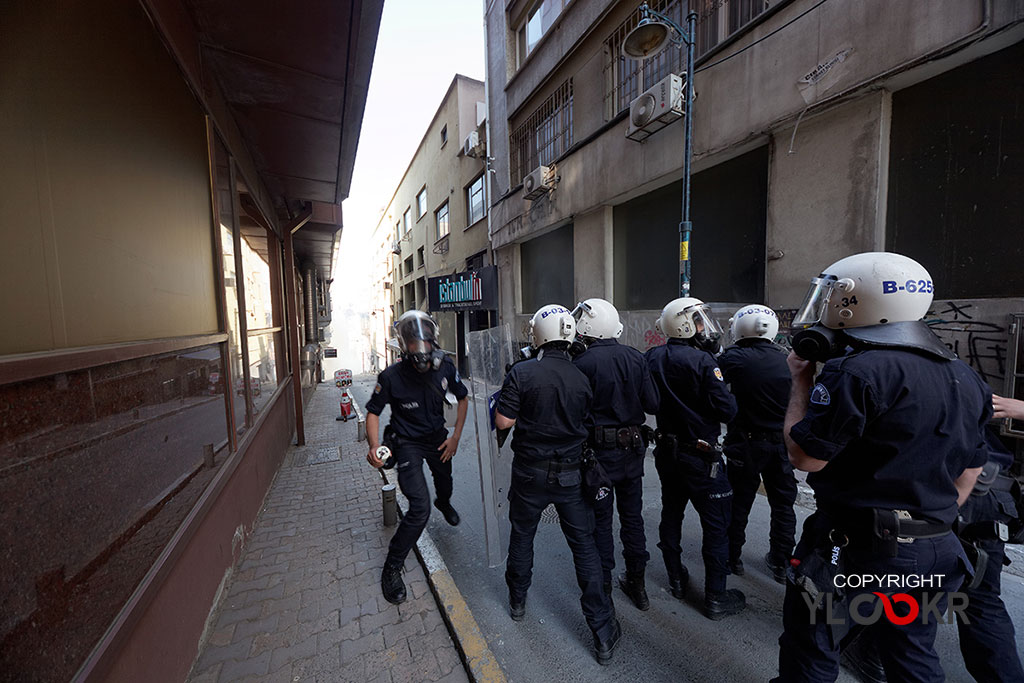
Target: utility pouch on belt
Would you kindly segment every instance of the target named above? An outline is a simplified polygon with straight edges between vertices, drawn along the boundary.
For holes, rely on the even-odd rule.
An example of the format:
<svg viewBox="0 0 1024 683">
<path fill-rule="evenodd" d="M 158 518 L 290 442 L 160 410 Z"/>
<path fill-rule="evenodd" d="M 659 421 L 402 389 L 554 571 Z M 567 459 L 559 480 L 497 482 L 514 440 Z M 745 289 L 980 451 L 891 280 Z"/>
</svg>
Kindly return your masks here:
<svg viewBox="0 0 1024 683">
<path fill-rule="evenodd" d="M 611 493 L 612 483 L 603 467 L 595 456 L 593 449 L 585 447 L 581 458 L 582 480 L 581 484 L 585 500 L 589 503 L 593 504 L 607 497 Z"/>
<path fill-rule="evenodd" d="M 794 561 L 787 570 L 787 579 L 810 597 L 815 605 L 822 593 L 832 593 L 836 602 L 841 601 L 844 596 L 843 591 L 835 586 L 835 579 L 840 570 L 846 542 L 837 543 L 830 539 L 831 532 L 805 557 Z"/>
<path fill-rule="evenodd" d="M 889 557 L 897 557 L 898 551 L 899 517 L 895 510 L 873 508 L 873 517 L 872 552 Z"/>
<path fill-rule="evenodd" d="M 648 425 L 644 424 L 640 426 L 641 435 L 643 442 L 644 450 L 652 443 L 656 442 L 656 431 Z"/>
<path fill-rule="evenodd" d="M 679 449 L 678 441 L 675 435 L 663 433 L 659 431 L 655 431 L 655 443 L 659 450 L 663 452 L 667 456 L 673 459 L 677 457 Z"/>
</svg>

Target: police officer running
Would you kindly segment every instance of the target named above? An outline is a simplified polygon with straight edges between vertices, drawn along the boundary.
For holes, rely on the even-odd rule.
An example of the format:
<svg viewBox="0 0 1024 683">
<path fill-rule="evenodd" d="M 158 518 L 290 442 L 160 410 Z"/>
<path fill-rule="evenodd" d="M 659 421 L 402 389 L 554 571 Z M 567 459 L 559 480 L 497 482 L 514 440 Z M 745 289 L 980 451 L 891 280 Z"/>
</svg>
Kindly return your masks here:
<svg viewBox="0 0 1024 683">
<path fill-rule="evenodd" d="M 724 447 L 729 481 L 733 490 L 731 522 L 729 528 L 729 567 L 732 574 L 744 575 L 741 555 L 749 515 L 762 479 L 771 510 L 770 551 L 764 556 L 767 567 L 777 582 L 784 583 L 786 568 L 795 543 L 796 517 L 793 508 L 797 495 L 797 483 L 787 455 L 782 432 L 791 383 L 785 352 L 773 342 L 779 327 L 778 318 L 772 309 L 762 305 L 749 305 L 738 310 L 730 320 L 731 333 L 735 343 L 718 357 L 718 363 L 740 410 L 729 425 Z"/>
<path fill-rule="evenodd" d="M 403 314 L 395 323 L 395 331 L 401 351 L 401 360 L 380 372 L 374 392 L 366 406 L 367 414 L 366 427 L 369 449 L 367 460 L 373 467 L 380 468 L 385 464 L 375 455 L 379 445 L 379 416 L 387 404 L 391 406 L 390 430 L 394 431 L 388 446 L 397 465 L 399 486 L 409 502 L 409 508 L 391 540 L 381 577 L 381 586 L 385 599 L 394 604 L 400 604 L 407 598 L 401 572 L 405 559 L 426 526 L 430 513 L 429 493 L 421 464 L 426 461 L 433 477 L 436 499 L 434 504 L 450 525 L 458 525 L 460 518 L 450 501 L 453 489 L 451 459 L 457 450 L 467 414 L 467 391 L 454 364 L 437 345 L 437 324 L 428 314 L 414 309 Z M 443 414 L 445 395 L 448 390 L 458 399 L 457 417 L 453 433 L 448 435 Z"/>
<path fill-rule="evenodd" d="M 543 510 L 550 504 L 555 505 L 563 533 L 572 552 L 578 584 L 582 590 L 581 607 L 594 637 L 597 661 L 607 665 L 621 636 L 621 628 L 603 588 L 600 560 L 594 541 L 594 510 L 584 499 L 581 489 L 581 455 L 587 435 L 585 424 L 591 406 L 592 392 L 586 377 L 572 365 L 567 349 L 575 334 L 575 321 L 568 310 L 558 305 L 546 305 L 536 312 L 531 321 L 533 347 L 538 349 L 537 357 L 514 365 L 505 379 L 496 407 L 495 424 L 498 429 L 508 429 L 515 425 L 512 443 L 514 455 L 509 496 L 509 517 L 511 528 L 506 574 L 512 618 L 517 621 L 524 619 L 527 593 L 531 583 L 533 560 L 533 541 Z"/>
<path fill-rule="evenodd" d="M 605 299 L 591 298 L 578 304 L 573 313 L 576 323 L 576 334 L 588 348 L 574 359 L 574 364 L 589 380 L 593 395 L 591 412 L 586 424 L 597 461 L 601 464 L 612 486 L 608 495 L 594 502 L 596 525 L 594 536 L 602 566 L 604 589 L 610 595 L 614 563 L 614 544 L 612 532 L 613 504 L 617 494 L 620 528 L 626 572 L 619 585 L 639 610 L 647 610 L 650 606 L 644 579 L 646 563 L 649 559 L 642 515 L 643 474 L 646 443 L 641 430 L 646 413 L 655 414 L 659 405 L 659 395 L 642 354 L 632 347 L 617 343 L 623 329 L 616 308 Z"/>
<path fill-rule="evenodd" d="M 699 515 L 703 533 L 702 552 L 705 568 L 705 593 L 704 614 L 711 619 L 719 619 L 743 611 L 746 597 L 737 589 L 727 589 L 729 543 L 727 534 L 731 513 L 731 490 L 718 443 L 722 423 L 734 419 L 737 405 L 712 354 L 720 348 L 721 329 L 708 307 L 699 299 L 686 297 L 674 300 L 665 306 L 655 326 L 668 337 L 667 344 L 649 349 L 644 356 L 660 394 L 660 405 L 656 416 L 658 429 L 655 462 L 662 488 L 662 508 L 658 546 L 662 551 L 673 596 L 683 599 L 688 572 L 681 560 L 681 528 L 687 502 L 692 502 Z"/>
<path fill-rule="evenodd" d="M 921 320 L 932 302 L 933 283 L 927 271 L 912 259 L 892 253 L 861 253 L 837 261 L 815 278 L 793 325 L 806 327 L 795 335 L 789 361 L 793 384 L 785 421 L 786 446 L 794 468 L 809 472 L 808 482 L 815 492 L 818 510 L 808 518 L 793 558 L 784 604 L 784 632 L 780 638 L 779 681 L 835 681 L 839 671 L 838 625 L 826 623 L 830 599 L 833 614 L 854 610 L 846 619 L 852 638 L 861 627 L 873 631 L 887 676 L 895 680 L 944 680 L 935 647 L 936 619 L 922 608 L 921 615 L 911 619 L 909 601 L 933 605 L 943 613 L 949 592 L 958 588 L 967 565 L 962 547 L 951 531 L 959 503 L 966 499 L 988 455 L 982 429 L 992 414 L 990 392 L 973 370 L 959 360 Z M 882 583 L 850 582 L 848 578 L 883 577 Z M 826 361 L 816 382 L 814 361 Z M 910 594 L 889 600 L 894 593 Z"/>
</svg>

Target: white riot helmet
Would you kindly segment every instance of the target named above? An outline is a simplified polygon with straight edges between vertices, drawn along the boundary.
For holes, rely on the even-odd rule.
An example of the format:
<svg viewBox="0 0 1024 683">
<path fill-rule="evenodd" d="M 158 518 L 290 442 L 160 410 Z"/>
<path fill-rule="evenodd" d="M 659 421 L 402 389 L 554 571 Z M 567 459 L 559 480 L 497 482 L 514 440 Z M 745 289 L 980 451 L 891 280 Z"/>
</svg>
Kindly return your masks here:
<svg viewBox="0 0 1024 683">
<path fill-rule="evenodd" d="M 738 310 L 730 320 L 731 335 L 734 341 L 749 338 L 763 338 L 770 341 L 775 339 L 779 328 L 779 321 L 775 312 L 767 306 L 756 304 L 746 306 Z"/>
<path fill-rule="evenodd" d="M 929 272 L 916 261 L 900 254 L 881 252 L 867 252 L 846 257 L 825 268 L 817 278 L 813 278 L 807 297 L 794 318 L 794 327 L 803 327 L 819 323 L 831 329 L 846 329 L 898 322 L 916 321 L 922 319 L 930 307 L 933 297 L 933 284 Z"/>
<path fill-rule="evenodd" d="M 619 339 L 624 327 L 620 321 L 617 309 L 609 301 L 599 298 L 591 298 L 578 303 L 572 314 L 576 322 L 576 333 L 583 337 L 597 339 Z"/>
<path fill-rule="evenodd" d="M 868 252 L 850 256 L 833 263 L 814 278 L 804 302 L 794 318 L 793 327 L 802 331 L 794 335 L 793 346 L 799 355 L 812 360 L 836 355 L 842 346 L 826 330 L 840 331 L 848 337 L 867 346 L 882 348 L 916 348 L 944 358 L 955 358 L 954 354 L 921 321 L 931 306 L 934 290 L 931 276 L 921 264 L 903 255 L 884 252 Z"/>
<path fill-rule="evenodd" d="M 709 306 L 699 299 L 688 297 L 684 297 L 673 300 L 665 306 L 656 324 L 657 329 L 670 338 L 690 339 L 700 348 L 711 352 L 717 351 L 722 334 L 722 329 L 714 317 Z"/>
<path fill-rule="evenodd" d="M 542 307 L 535 313 L 530 322 L 532 342 L 533 346 L 538 349 L 548 343 L 562 341 L 569 343 L 574 339 L 576 329 L 573 317 L 569 310 L 559 304 L 550 304 Z"/>
</svg>

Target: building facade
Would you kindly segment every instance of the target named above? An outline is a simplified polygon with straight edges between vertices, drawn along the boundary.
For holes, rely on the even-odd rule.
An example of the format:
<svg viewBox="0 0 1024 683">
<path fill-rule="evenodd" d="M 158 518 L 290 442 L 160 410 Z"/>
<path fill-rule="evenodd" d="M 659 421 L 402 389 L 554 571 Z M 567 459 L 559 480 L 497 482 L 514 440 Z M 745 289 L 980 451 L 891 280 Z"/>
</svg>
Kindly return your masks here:
<svg viewBox="0 0 1024 683">
<path fill-rule="evenodd" d="M 391 293 L 394 317 L 413 309 L 432 311 L 440 326 L 440 344 L 445 350 L 456 353 L 460 367 L 466 373 L 465 333 L 488 327 L 496 312 L 475 310 L 455 311 L 431 308 L 431 278 L 482 269 L 491 264 L 487 227 L 486 136 L 483 82 L 456 74 L 375 230 L 375 235 L 382 235 L 393 229 Z"/>
<path fill-rule="evenodd" d="M 100 0 L 94 3 L 15 0 L 0 9 L 5 38 L 0 45 L 0 199 L 4 244 L 0 262 L 0 532 L 0 680 L 186 680 L 211 610 L 245 545 L 270 483 L 292 439 L 303 444 L 303 399 L 318 383 L 324 331 L 332 316 L 328 288 L 341 230 L 341 202 L 348 194 L 383 0 L 360 0 L 335 7 L 306 2 L 256 7 L 177 0 Z"/>
<path fill-rule="evenodd" d="M 1018 2 L 956 1 L 890 3 L 883 0 L 651 0 L 648 5 L 684 26 L 689 9 L 697 13 L 695 86 L 691 221 L 692 296 L 723 304 L 766 303 L 784 313 L 798 306 L 812 276 L 842 256 L 866 250 L 897 250 L 921 261 L 935 277 L 937 302 L 970 300 L 993 310 L 1000 346 L 984 364 L 995 387 L 1006 375 L 1007 313 L 1024 311 L 1024 251 L 1018 238 L 1022 226 L 1022 125 L 1020 64 L 1024 63 L 1024 5 Z M 683 120 L 643 126 L 639 141 L 626 137 L 637 126 L 630 105 L 685 70 L 685 47 L 672 47 L 642 64 L 622 56 L 623 39 L 640 20 L 639 2 L 608 0 L 514 0 L 486 5 L 489 153 L 494 159 L 490 233 L 500 281 L 501 316 L 525 338 L 524 319 L 544 303 L 571 304 L 590 295 L 608 298 L 624 313 L 630 342 L 642 349 L 661 341 L 652 321 L 660 307 L 678 295 Z M 969 344 L 963 327 L 951 342 Z"/>
</svg>

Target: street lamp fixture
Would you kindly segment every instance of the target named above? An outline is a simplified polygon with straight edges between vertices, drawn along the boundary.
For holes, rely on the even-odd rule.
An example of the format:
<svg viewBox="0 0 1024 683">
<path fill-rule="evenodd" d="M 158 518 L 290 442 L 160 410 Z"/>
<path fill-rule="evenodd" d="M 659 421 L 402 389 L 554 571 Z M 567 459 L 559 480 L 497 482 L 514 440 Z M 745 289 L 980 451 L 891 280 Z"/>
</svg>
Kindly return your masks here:
<svg viewBox="0 0 1024 683">
<path fill-rule="evenodd" d="M 681 218 L 679 226 L 679 296 L 689 297 L 691 266 L 689 245 L 692 226 L 690 219 L 690 179 L 692 148 L 692 105 L 694 97 L 692 77 L 695 57 L 695 32 L 697 13 L 690 10 L 686 19 L 687 26 L 686 31 L 667 16 L 650 8 L 646 2 L 640 6 L 641 18 L 636 27 L 624 38 L 622 52 L 625 57 L 640 61 L 655 56 L 671 45 L 678 46 L 686 44 L 687 58 L 684 89 L 684 118 L 683 183 Z"/>
</svg>

